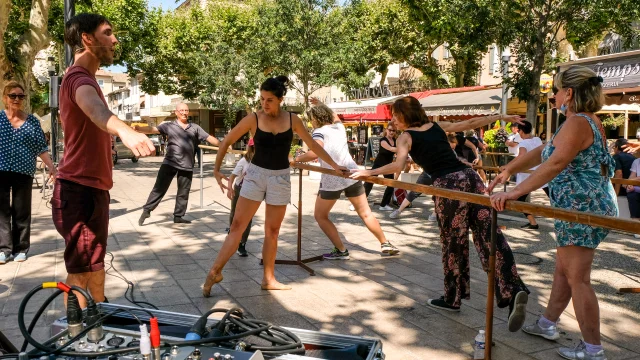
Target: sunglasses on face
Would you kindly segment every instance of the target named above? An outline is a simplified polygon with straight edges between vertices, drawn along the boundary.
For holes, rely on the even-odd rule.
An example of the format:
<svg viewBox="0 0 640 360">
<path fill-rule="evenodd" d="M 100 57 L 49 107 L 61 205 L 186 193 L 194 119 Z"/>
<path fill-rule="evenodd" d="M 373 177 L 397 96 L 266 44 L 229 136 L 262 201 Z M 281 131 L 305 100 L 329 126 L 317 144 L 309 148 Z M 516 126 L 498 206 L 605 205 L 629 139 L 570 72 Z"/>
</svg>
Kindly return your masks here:
<svg viewBox="0 0 640 360">
<path fill-rule="evenodd" d="M 19 99 L 20 100 L 24 100 L 26 97 L 26 95 L 22 94 L 8 94 L 8 97 L 13 100 Z"/>
</svg>

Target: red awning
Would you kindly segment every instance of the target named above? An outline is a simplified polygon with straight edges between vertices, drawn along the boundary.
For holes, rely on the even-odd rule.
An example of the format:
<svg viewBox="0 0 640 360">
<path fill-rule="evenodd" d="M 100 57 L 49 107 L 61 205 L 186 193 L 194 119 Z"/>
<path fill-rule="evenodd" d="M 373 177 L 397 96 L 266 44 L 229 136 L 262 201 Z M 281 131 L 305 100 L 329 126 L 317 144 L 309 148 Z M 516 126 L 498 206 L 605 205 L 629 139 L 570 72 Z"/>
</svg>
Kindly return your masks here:
<svg viewBox="0 0 640 360">
<path fill-rule="evenodd" d="M 338 116 L 343 120 L 362 121 L 378 121 L 382 120 L 389 121 L 391 118 L 391 105 L 376 105 L 376 113 L 362 114 L 342 114 Z"/>
</svg>

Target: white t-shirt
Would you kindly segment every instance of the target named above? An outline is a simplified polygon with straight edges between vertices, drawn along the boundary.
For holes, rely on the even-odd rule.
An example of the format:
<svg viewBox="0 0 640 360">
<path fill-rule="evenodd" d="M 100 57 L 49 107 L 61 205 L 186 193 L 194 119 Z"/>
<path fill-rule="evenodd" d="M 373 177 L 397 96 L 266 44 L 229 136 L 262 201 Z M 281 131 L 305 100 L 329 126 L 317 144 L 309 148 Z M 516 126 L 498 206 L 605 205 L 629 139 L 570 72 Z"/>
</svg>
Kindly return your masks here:
<svg viewBox="0 0 640 360">
<path fill-rule="evenodd" d="M 630 171 L 636 173 L 636 176 L 640 176 L 640 158 L 634 160 L 630 168 Z"/>
<path fill-rule="evenodd" d="M 243 179 L 247 172 L 250 163 L 244 158 L 246 157 L 242 157 L 238 162 L 232 172 L 233 175 L 237 175 L 234 182 L 234 186 L 241 186 Z"/>
<path fill-rule="evenodd" d="M 322 141 L 324 145 L 324 149 L 335 162 L 340 166 L 346 167 L 348 169 L 358 169 L 357 165 L 350 155 L 346 135 L 346 131 L 344 125 L 340 122 L 332 124 L 325 125 L 320 128 L 315 129 L 312 136 L 314 140 L 318 140 Z M 342 190 L 356 183 L 356 180 L 347 179 L 331 175 L 321 174 L 320 190 L 329 191 L 335 191 Z M 322 167 L 332 169 L 330 165 L 326 164 L 321 158 L 319 160 Z"/>
<path fill-rule="evenodd" d="M 528 153 L 538 147 L 543 145 L 541 139 L 538 137 L 533 137 L 529 139 L 523 139 L 519 141 L 518 150 L 519 153 L 519 148 L 525 148 Z M 518 173 L 516 176 L 516 186 L 522 182 L 531 175 L 528 173 Z M 538 168 L 538 165 L 530 169 L 532 171 Z M 541 188 L 547 187 L 549 185 L 545 184 Z"/>
<path fill-rule="evenodd" d="M 507 137 L 508 141 L 511 141 L 516 142 L 519 144 L 523 140 L 519 134 L 518 133 L 514 134 L 513 133 Z M 518 155 L 518 153 L 520 145 L 516 145 L 517 146 L 509 146 L 508 149 L 509 153 L 516 155 Z"/>
</svg>

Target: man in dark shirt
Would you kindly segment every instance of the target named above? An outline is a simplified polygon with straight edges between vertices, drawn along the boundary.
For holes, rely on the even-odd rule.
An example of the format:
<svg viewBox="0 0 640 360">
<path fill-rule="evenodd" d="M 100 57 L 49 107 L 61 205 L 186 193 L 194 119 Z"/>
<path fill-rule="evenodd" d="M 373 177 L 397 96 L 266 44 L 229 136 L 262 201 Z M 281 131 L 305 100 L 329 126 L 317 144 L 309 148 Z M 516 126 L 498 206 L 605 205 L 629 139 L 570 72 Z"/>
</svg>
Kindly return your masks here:
<svg viewBox="0 0 640 360">
<path fill-rule="evenodd" d="M 64 40 L 75 52 L 74 65 L 68 68 L 60 89 L 60 118 L 64 132 L 64 155 L 59 165 L 57 177 L 51 201 L 54 225 L 65 241 L 64 257 L 67 274 L 66 284 L 87 289 L 96 302 L 105 301 L 104 290 L 105 278 L 104 261 L 109 233 L 109 191 L 112 187 L 111 135 L 118 135 L 125 146 L 132 150 L 136 157 L 148 156 L 154 153 L 155 149 L 150 139 L 134 130 L 115 116 L 109 109 L 95 77 L 99 66 L 112 64 L 117 41 L 109 21 L 101 15 L 84 13 L 73 17 L 65 24 Z M 80 307 L 86 307 L 86 299 L 78 294 Z"/>
<path fill-rule="evenodd" d="M 628 139 L 618 139 L 614 144 L 614 153 L 613 157 L 616 164 L 614 178 L 628 179 L 630 175 L 630 169 L 633 162 L 636 158 L 631 154 L 624 152 L 623 147 L 628 144 Z M 626 187 L 619 184 L 614 184 L 614 188 L 617 195 L 622 196 L 626 196 Z"/>
<path fill-rule="evenodd" d="M 167 191 L 174 177 L 178 175 L 178 189 L 174 213 L 174 223 L 190 223 L 191 221 L 182 218 L 186 212 L 189 194 L 192 180 L 195 148 L 200 141 L 206 141 L 216 146 L 220 144 L 219 140 L 205 132 L 200 126 L 188 122 L 188 116 L 189 110 L 187 104 L 179 103 L 176 109 L 176 121 L 163 123 L 155 127 L 134 127 L 138 131 L 145 134 L 160 134 L 168 136 L 165 159 L 159 170 L 155 184 L 144 207 L 138 224 L 142 226 L 146 218 L 150 217 L 150 213 L 157 207 Z"/>
</svg>

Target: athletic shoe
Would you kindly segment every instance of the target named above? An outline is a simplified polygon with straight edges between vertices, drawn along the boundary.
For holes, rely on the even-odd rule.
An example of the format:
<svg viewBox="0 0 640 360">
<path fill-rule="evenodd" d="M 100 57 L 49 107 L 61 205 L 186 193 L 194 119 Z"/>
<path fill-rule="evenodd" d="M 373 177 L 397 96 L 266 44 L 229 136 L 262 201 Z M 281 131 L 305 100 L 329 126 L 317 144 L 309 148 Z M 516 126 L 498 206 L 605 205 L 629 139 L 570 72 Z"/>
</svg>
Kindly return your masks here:
<svg viewBox="0 0 640 360">
<path fill-rule="evenodd" d="M 350 212 L 351 211 L 355 211 L 355 208 L 353 204 L 352 203 L 349 207 Z"/>
<path fill-rule="evenodd" d="M 391 219 L 395 219 L 399 218 L 401 213 L 399 209 L 397 209 L 393 211 L 389 216 Z"/>
<path fill-rule="evenodd" d="M 586 349 L 586 344 L 581 339 L 579 343 L 575 348 L 560 347 L 557 351 L 560 356 L 566 359 L 575 360 L 573 359 L 588 360 L 607 360 L 603 349 L 594 354 L 588 353 Z"/>
<path fill-rule="evenodd" d="M 27 260 L 27 258 L 26 253 L 17 253 L 13 258 L 14 261 L 17 262 L 23 262 Z"/>
<path fill-rule="evenodd" d="M 179 223 L 190 224 L 191 222 L 190 220 L 186 220 L 181 217 L 175 216 L 174 217 L 174 223 Z"/>
<path fill-rule="evenodd" d="M 640 234 L 634 234 L 634 236 L 636 239 L 640 239 Z"/>
<path fill-rule="evenodd" d="M 384 206 L 380 206 L 379 209 L 379 210 L 384 211 L 393 211 L 394 209 L 394 208 L 388 205 Z"/>
<path fill-rule="evenodd" d="M 346 248 L 344 252 L 342 252 L 338 249 L 335 246 L 331 252 L 332 253 L 324 254 L 323 253 L 323 258 L 327 260 L 347 260 L 350 258 L 349 255 L 348 248 L 347 250 Z"/>
<path fill-rule="evenodd" d="M 522 327 L 522 331 L 529 334 L 542 337 L 549 340 L 557 340 L 560 336 L 556 325 L 553 325 L 548 328 L 544 328 L 539 325 L 539 319 L 534 324 L 528 325 Z"/>
<path fill-rule="evenodd" d="M 237 254 L 241 257 L 247 257 L 248 255 L 248 254 L 245 248 L 245 244 L 242 243 L 241 242 L 237 251 Z"/>
<path fill-rule="evenodd" d="M 0 253 L 0 265 L 6 264 L 7 261 L 11 258 L 4 253 Z"/>
<path fill-rule="evenodd" d="M 442 296 L 438 299 L 428 299 L 427 304 L 428 306 L 447 311 L 454 312 L 458 312 L 460 311 L 460 307 L 455 307 L 445 302 L 444 297 L 445 296 Z"/>
<path fill-rule="evenodd" d="M 388 241 L 382 244 L 381 245 L 381 255 L 384 256 L 390 256 L 398 254 L 400 251 L 393 245 L 389 242 Z"/>
<path fill-rule="evenodd" d="M 431 221 L 437 221 L 437 217 L 436 213 L 432 213 L 429 217 L 428 220 Z"/>
<path fill-rule="evenodd" d="M 539 229 L 539 225 L 538 224 L 534 225 L 528 223 L 526 224 L 521 226 L 520 228 L 523 229 Z"/>
<path fill-rule="evenodd" d="M 141 226 L 143 225 L 145 220 L 150 217 L 150 212 L 146 211 L 143 211 L 140 217 L 138 222 L 139 226 Z"/>
<path fill-rule="evenodd" d="M 528 300 L 528 294 L 524 291 L 520 291 L 513 296 L 509 304 L 508 328 L 510 332 L 515 332 L 519 330 L 523 325 L 526 318 L 526 307 Z"/>
</svg>

